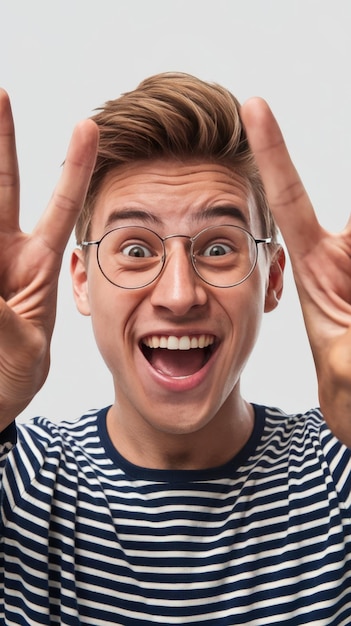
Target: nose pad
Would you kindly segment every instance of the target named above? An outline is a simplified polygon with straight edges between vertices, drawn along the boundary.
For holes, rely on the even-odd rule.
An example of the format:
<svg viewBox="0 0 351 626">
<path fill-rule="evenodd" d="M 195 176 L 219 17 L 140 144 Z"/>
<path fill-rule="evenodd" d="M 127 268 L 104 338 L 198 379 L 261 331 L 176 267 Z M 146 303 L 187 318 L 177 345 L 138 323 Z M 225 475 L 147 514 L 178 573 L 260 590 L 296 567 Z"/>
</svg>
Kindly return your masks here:
<svg viewBox="0 0 351 626">
<path fill-rule="evenodd" d="M 177 314 L 182 315 L 195 306 L 199 306 L 204 305 L 207 301 L 207 297 L 206 286 L 197 274 L 194 269 L 190 255 L 190 245 L 184 245 L 184 242 L 173 240 L 171 246 L 169 241 L 164 267 L 160 275 L 154 285 L 151 297 L 151 301 L 154 306 L 159 306 L 170 309 Z"/>
</svg>

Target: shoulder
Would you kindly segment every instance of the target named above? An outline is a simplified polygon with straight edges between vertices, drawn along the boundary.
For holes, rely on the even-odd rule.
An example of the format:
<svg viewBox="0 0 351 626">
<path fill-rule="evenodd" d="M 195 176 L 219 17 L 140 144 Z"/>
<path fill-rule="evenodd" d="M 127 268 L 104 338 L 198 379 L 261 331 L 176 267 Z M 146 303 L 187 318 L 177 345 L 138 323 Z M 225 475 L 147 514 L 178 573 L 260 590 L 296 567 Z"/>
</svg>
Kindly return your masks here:
<svg viewBox="0 0 351 626">
<path fill-rule="evenodd" d="M 303 413 L 286 413 L 277 407 L 259 407 L 258 415 L 264 416 L 265 427 L 262 439 L 266 442 L 276 441 L 281 445 L 285 445 L 289 447 L 293 445 L 296 449 L 305 447 L 312 448 L 317 452 L 323 450 L 323 453 L 330 455 L 330 450 L 344 450 L 346 454 L 350 454 L 351 451 L 347 448 L 333 435 L 325 421 L 323 415 L 318 407 L 309 410 Z"/>
<path fill-rule="evenodd" d="M 325 424 L 322 414 L 318 408 L 311 409 L 304 413 L 286 413 L 281 408 L 258 405 L 254 405 L 256 417 L 256 421 L 264 424 L 259 448 L 263 449 L 272 446 L 277 446 L 281 449 L 288 448 L 292 445 L 296 445 L 299 441 L 302 443 L 311 438 L 318 440 L 320 439 L 320 433 Z"/>
<path fill-rule="evenodd" d="M 280 437 L 289 441 L 293 438 L 300 437 L 313 436 L 320 437 L 322 431 L 328 428 L 321 412 L 318 407 L 307 410 L 309 411 L 298 413 L 286 413 L 281 409 L 276 407 L 258 406 L 256 409 L 256 414 L 264 418 L 265 426 L 265 434 L 267 438 L 274 434 L 275 438 Z"/>
<path fill-rule="evenodd" d="M 347 508 L 351 508 L 351 450 L 336 438 L 327 425 L 319 408 L 310 409 L 304 413 L 288 414 L 278 408 L 270 407 L 259 407 L 265 417 L 265 426 L 258 452 L 265 458 L 277 458 L 281 462 L 285 459 L 286 469 L 290 475 L 301 478 L 302 474 L 310 479 L 317 475 L 327 484 L 332 484 L 338 494 L 338 498 L 346 504 Z"/>
<path fill-rule="evenodd" d="M 29 422 L 16 425 L 15 440 L 7 446 L 9 448 L 1 463 L 3 494 L 12 493 L 10 500 L 16 504 L 23 498 L 25 493 L 34 494 L 36 498 L 47 497 L 57 489 L 59 484 L 66 486 L 60 491 L 65 492 L 70 489 L 75 489 L 78 481 L 89 484 L 92 475 L 101 463 L 99 459 L 104 457 L 104 452 L 101 445 L 98 430 L 98 421 L 107 409 L 102 409 L 98 411 L 92 411 L 71 422 L 55 423 L 44 417 L 37 417 Z"/>
<path fill-rule="evenodd" d="M 29 422 L 17 424 L 8 435 L 11 439 L 12 455 L 30 458 L 30 464 L 37 468 L 49 457 L 57 459 L 63 455 L 70 457 L 74 456 L 79 452 L 90 446 L 93 447 L 93 441 L 97 449 L 101 445 L 98 430 L 98 422 L 107 411 L 107 407 L 99 410 L 92 410 L 71 421 L 54 422 L 44 417 L 35 417 Z"/>
<path fill-rule="evenodd" d="M 100 412 L 98 409 L 84 414 L 77 418 L 69 421 L 54 421 L 42 416 L 36 417 L 25 423 L 16 424 L 17 436 L 17 441 L 25 441 L 29 439 L 46 441 L 50 442 L 54 440 L 65 439 L 71 437 L 78 438 L 82 436 L 90 430 L 96 428 L 97 419 Z"/>
</svg>

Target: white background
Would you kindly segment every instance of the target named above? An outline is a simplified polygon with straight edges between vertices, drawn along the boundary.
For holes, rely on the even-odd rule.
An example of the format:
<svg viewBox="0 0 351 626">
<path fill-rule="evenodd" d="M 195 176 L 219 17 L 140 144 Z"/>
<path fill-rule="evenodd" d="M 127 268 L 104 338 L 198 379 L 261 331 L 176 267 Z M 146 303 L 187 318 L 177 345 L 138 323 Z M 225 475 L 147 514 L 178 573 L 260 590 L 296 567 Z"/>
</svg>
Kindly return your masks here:
<svg viewBox="0 0 351 626">
<path fill-rule="evenodd" d="M 31 230 L 45 206 L 56 182 L 74 123 L 93 113 L 94 108 L 134 87 L 144 78 L 155 73 L 172 70 L 186 71 L 206 80 L 222 83 L 242 101 L 255 94 L 267 99 L 280 123 L 291 153 L 323 224 L 333 230 L 340 230 L 347 221 L 350 206 L 351 142 L 351 2 L 347 0 L 102 0 L 0 0 L 0 83 L 11 95 L 17 130 L 18 151 L 21 173 L 22 229 Z M 61 276 L 57 323 L 52 344 L 52 367 L 46 384 L 22 415 L 21 420 L 41 413 L 55 420 L 76 417 L 87 409 L 100 407 L 113 401 L 110 377 L 96 349 L 89 321 L 75 311 L 68 268 L 69 251 L 74 245 L 73 236 L 65 257 Z M 284 296 L 277 311 L 265 316 L 261 336 L 243 379 L 243 390 L 248 400 L 277 405 L 289 412 L 305 410 L 318 403 L 313 365 L 289 266 Z"/>
</svg>

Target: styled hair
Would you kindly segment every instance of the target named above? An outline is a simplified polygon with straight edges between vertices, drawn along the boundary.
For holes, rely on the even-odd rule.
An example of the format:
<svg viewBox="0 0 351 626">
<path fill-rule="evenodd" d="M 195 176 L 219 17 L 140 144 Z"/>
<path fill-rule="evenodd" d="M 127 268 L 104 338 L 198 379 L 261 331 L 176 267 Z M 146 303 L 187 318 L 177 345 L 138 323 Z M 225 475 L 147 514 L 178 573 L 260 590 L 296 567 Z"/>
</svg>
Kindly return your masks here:
<svg viewBox="0 0 351 626">
<path fill-rule="evenodd" d="M 168 72 L 152 76 L 141 82 L 137 88 L 105 103 L 92 118 L 99 127 L 100 136 L 97 159 L 83 209 L 76 226 L 76 236 L 78 244 L 89 237 L 90 226 L 96 199 L 107 172 L 124 164 L 153 159 L 193 160 L 221 163 L 231 168 L 247 182 L 248 190 L 256 205 L 262 226 L 263 236 L 270 236 L 275 240 L 277 232 L 274 220 L 268 205 L 262 182 L 240 119 L 240 104 L 228 90 L 217 84 L 211 84 L 185 73 Z"/>
</svg>

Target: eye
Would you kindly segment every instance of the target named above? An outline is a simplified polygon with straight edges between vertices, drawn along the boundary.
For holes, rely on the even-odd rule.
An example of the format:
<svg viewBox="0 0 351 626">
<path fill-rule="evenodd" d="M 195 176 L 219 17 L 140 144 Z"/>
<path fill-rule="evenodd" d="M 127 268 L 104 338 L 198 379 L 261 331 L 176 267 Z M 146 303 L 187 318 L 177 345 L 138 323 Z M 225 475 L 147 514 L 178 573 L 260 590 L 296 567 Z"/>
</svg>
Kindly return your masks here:
<svg viewBox="0 0 351 626">
<path fill-rule="evenodd" d="M 201 255 L 206 257 L 213 256 L 221 256 L 232 253 L 233 251 L 233 247 L 223 243 L 215 242 L 208 245 L 202 250 Z"/>
<path fill-rule="evenodd" d="M 148 246 L 144 244 L 137 244 L 133 244 L 127 245 L 121 249 L 121 253 L 126 256 L 137 258 L 148 258 L 153 256 L 152 252 Z"/>
</svg>

